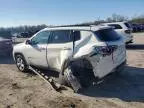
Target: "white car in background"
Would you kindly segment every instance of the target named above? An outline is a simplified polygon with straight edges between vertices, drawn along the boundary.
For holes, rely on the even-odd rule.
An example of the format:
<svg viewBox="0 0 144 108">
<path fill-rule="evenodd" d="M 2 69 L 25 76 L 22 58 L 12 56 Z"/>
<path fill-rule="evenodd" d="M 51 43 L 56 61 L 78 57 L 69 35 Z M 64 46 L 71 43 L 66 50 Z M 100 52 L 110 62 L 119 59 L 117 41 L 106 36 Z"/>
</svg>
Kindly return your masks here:
<svg viewBox="0 0 144 108">
<path fill-rule="evenodd" d="M 67 73 L 72 72 L 73 75 L 80 81 L 81 85 L 84 85 L 92 80 L 92 78 L 102 78 L 108 74 L 112 72 L 118 71 L 119 69 L 123 69 L 126 62 L 126 53 L 125 44 L 121 36 L 120 36 L 114 31 L 112 27 L 96 26 L 83 26 L 85 27 L 77 26 L 70 27 L 72 26 L 68 27 L 60 27 L 48 28 L 44 29 L 37 33 L 32 37 L 25 42 L 14 46 L 13 52 L 13 56 L 17 66 L 20 71 L 25 71 L 27 70 L 29 65 L 54 70 L 60 72 L 60 76 L 61 75 L 65 76 Z"/>
<path fill-rule="evenodd" d="M 132 29 L 131 25 L 127 22 L 115 22 L 111 23 L 105 23 L 101 25 L 105 25 L 110 26 L 114 28 L 116 32 L 123 36 L 124 39 L 126 43 L 133 43 L 133 40 Z"/>
</svg>

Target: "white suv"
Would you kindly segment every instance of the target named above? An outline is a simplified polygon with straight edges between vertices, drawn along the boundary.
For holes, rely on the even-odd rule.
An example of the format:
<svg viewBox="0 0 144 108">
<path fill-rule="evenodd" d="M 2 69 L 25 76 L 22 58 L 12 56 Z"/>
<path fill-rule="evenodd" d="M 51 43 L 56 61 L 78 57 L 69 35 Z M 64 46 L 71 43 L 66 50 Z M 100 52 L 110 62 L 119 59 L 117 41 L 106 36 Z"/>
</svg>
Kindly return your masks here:
<svg viewBox="0 0 144 108">
<path fill-rule="evenodd" d="M 108 74 L 115 71 L 120 69 L 121 67 L 123 68 L 126 62 L 126 54 L 125 43 L 124 43 L 122 38 L 113 30 L 113 28 L 106 26 L 87 26 L 83 27 L 79 26 L 75 26 L 73 27 L 61 27 L 47 28 L 42 30 L 34 35 L 34 36 L 23 43 L 14 46 L 13 52 L 13 56 L 17 66 L 20 71 L 25 71 L 27 70 L 29 65 L 55 70 L 61 73 L 60 75 L 66 75 L 63 73 L 65 73 L 67 69 L 71 70 L 76 77 L 84 84 L 84 80 L 88 83 L 93 77 L 98 78 L 102 78 Z"/>
<path fill-rule="evenodd" d="M 133 40 L 132 29 L 131 25 L 127 22 L 114 22 L 112 23 L 106 23 L 102 24 L 105 25 L 110 26 L 114 28 L 116 32 L 123 36 L 124 39 L 126 43 L 133 43 Z"/>
</svg>

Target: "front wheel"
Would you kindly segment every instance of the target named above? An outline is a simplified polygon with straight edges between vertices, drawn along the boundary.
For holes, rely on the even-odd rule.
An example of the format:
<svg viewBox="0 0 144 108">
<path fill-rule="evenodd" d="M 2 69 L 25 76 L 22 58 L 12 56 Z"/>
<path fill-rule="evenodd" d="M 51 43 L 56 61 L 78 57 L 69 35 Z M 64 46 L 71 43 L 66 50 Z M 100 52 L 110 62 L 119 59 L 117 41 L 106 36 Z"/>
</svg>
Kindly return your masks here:
<svg viewBox="0 0 144 108">
<path fill-rule="evenodd" d="M 15 56 L 16 64 L 18 69 L 22 72 L 24 72 L 28 70 L 26 62 L 23 56 L 19 54 Z"/>
</svg>

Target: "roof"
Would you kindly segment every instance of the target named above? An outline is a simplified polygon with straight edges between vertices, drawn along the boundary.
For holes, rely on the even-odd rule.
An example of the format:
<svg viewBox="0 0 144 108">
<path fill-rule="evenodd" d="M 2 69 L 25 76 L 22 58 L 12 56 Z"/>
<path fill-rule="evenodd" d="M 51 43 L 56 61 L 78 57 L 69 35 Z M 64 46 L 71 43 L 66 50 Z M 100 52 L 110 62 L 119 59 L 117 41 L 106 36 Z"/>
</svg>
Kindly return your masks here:
<svg viewBox="0 0 144 108">
<path fill-rule="evenodd" d="M 80 30 L 93 31 L 97 31 L 98 30 L 112 28 L 107 26 L 101 25 L 91 25 L 89 26 L 65 26 L 59 27 L 61 26 L 57 27 L 52 27 L 43 29 L 42 31 L 51 30 Z"/>
<path fill-rule="evenodd" d="M 104 24 L 123 24 L 128 22 L 124 21 L 122 22 L 117 22 L 105 23 L 101 23 Z"/>
</svg>

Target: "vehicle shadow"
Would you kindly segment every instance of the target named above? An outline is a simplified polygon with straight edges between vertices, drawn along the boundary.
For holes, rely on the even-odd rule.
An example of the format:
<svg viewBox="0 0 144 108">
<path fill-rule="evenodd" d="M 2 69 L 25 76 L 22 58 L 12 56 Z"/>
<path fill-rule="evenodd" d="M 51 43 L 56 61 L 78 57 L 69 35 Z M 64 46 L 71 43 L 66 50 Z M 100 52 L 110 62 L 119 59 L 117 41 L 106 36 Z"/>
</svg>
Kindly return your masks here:
<svg viewBox="0 0 144 108">
<path fill-rule="evenodd" d="M 92 97 L 99 97 L 114 98 L 118 98 L 124 101 L 131 102 L 144 102 L 144 72 L 144 68 L 133 67 L 127 66 L 126 68 L 121 74 L 117 75 L 114 73 L 107 76 L 102 83 L 98 84 L 96 84 L 84 90 L 81 94 L 84 95 Z"/>
<path fill-rule="evenodd" d="M 0 55 L 0 64 L 14 64 L 14 61 L 12 55 Z"/>
<path fill-rule="evenodd" d="M 131 50 L 144 50 L 144 44 L 128 44 L 130 45 L 126 45 L 126 49 Z"/>
</svg>

